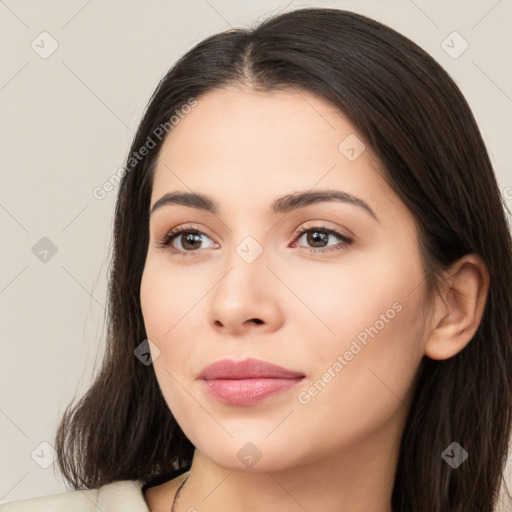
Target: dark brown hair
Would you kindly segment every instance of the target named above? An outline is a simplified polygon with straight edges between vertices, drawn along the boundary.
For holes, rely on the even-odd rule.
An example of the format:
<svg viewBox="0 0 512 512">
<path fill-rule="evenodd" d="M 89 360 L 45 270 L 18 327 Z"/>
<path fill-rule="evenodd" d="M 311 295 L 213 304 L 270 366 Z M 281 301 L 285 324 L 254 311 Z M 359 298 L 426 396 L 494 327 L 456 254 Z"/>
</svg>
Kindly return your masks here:
<svg viewBox="0 0 512 512">
<path fill-rule="evenodd" d="M 386 180 L 412 213 L 417 224 L 425 278 L 432 297 L 442 271 L 466 254 L 474 253 L 483 260 L 490 274 L 490 286 L 483 318 L 473 339 L 461 352 L 446 360 L 423 358 L 417 376 L 417 385 L 402 439 L 392 499 L 393 512 L 491 512 L 497 500 L 511 432 L 512 312 L 512 243 L 503 202 L 484 142 L 466 100 L 447 73 L 421 48 L 397 32 L 364 16 L 336 9 L 306 8 L 271 17 L 255 28 L 230 30 L 207 38 L 184 55 L 161 80 L 148 105 L 132 145 L 117 197 L 108 297 L 106 354 L 95 382 L 77 404 L 68 406 L 55 436 L 59 465 L 66 479 L 76 488 L 94 488 L 117 480 L 140 479 L 148 486 L 167 480 L 189 468 L 194 449 L 166 405 L 152 367 L 143 365 L 134 355 L 135 348 L 146 338 L 139 295 L 149 236 L 149 209 L 155 163 L 164 139 L 154 138 L 155 131 L 192 98 L 200 101 L 201 94 L 237 83 L 264 91 L 289 88 L 313 92 L 337 106 L 353 124 L 386 169 Z M 443 461 L 441 453 L 456 440 L 470 455 L 456 471 Z M 157 143 L 143 158 L 132 158 L 150 137 Z"/>
</svg>

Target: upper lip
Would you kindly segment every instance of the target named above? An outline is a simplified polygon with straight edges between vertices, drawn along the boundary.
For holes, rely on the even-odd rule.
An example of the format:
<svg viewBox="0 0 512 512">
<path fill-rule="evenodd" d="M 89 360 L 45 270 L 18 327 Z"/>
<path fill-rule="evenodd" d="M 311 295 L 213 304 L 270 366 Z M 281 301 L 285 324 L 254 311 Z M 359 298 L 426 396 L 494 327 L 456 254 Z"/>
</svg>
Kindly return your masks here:
<svg viewBox="0 0 512 512">
<path fill-rule="evenodd" d="M 221 359 L 205 367 L 199 375 L 200 379 L 210 380 L 219 379 L 239 379 L 262 378 L 298 378 L 306 376 L 303 373 L 287 369 L 277 365 L 264 361 L 252 358 L 249 358 L 239 361 L 228 359 Z"/>
</svg>

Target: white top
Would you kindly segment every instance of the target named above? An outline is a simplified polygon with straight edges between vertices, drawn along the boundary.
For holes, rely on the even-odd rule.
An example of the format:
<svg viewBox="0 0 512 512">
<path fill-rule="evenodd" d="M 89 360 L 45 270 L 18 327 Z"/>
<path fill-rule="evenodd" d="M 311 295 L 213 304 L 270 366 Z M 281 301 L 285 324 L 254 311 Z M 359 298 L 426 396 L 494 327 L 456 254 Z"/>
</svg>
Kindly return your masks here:
<svg viewBox="0 0 512 512">
<path fill-rule="evenodd" d="M 0 505 L 0 512 L 122 512 L 150 512 L 142 491 L 143 482 L 139 480 L 123 480 L 104 485 L 97 489 L 72 490 L 58 494 L 21 500 Z"/>
</svg>

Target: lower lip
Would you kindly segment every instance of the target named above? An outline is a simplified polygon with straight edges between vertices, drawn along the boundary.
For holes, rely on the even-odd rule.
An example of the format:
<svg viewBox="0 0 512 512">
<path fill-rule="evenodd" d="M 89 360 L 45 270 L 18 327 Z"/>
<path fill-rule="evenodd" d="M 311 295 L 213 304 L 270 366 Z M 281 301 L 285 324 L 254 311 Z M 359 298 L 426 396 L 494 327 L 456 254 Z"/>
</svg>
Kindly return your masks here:
<svg viewBox="0 0 512 512">
<path fill-rule="evenodd" d="M 212 398 L 222 403 L 230 405 L 252 405 L 260 402 L 278 393 L 282 392 L 295 386 L 303 380 L 303 378 L 254 378 L 252 379 L 226 379 L 204 380 L 203 382 L 206 390 Z"/>
</svg>

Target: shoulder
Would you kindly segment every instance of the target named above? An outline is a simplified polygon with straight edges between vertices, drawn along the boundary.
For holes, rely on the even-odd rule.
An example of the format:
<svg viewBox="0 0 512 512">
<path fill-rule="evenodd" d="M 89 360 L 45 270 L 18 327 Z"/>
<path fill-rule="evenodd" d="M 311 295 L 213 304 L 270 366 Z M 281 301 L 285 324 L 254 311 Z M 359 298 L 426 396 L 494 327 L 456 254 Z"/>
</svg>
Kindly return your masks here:
<svg viewBox="0 0 512 512">
<path fill-rule="evenodd" d="M 79 512 L 96 512 L 100 510 L 104 512 L 150 512 L 142 492 L 142 482 L 138 480 L 123 480 L 104 485 L 97 489 L 74 490 L 52 495 L 21 500 L 0 505 L 0 512 L 68 512 L 72 511 Z"/>
</svg>

